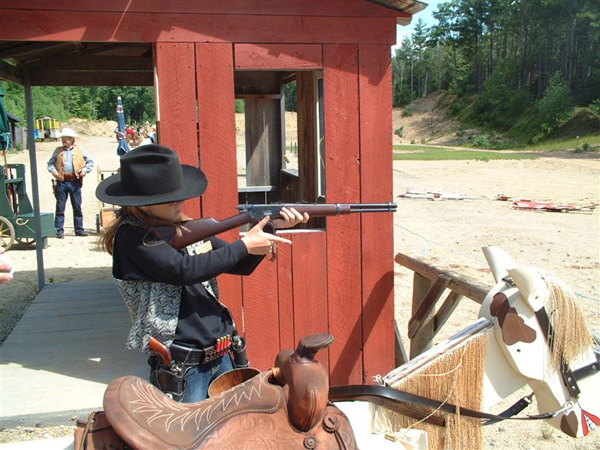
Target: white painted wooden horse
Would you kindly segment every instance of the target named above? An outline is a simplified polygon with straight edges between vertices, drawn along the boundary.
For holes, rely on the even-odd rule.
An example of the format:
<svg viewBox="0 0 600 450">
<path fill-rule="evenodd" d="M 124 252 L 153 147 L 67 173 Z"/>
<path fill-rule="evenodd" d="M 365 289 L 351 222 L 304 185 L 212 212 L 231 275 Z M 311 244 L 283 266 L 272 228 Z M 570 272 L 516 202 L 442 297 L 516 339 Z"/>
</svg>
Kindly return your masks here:
<svg viewBox="0 0 600 450">
<path fill-rule="evenodd" d="M 483 251 L 497 283 L 484 299 L 480 312 L 480 320 L 386 375 L 381 384 L 435 399 L 443 403 L 491 412 L 496 404 L 526 385 L 531 388 L 536 399 L 539 415 L 550 425 L 573 437 L 584 437 L 600 425 L 600 349 L 588 329 L 574 294 L 563 282 L 552 275 L 533 268 L 517 266 L 505 252 L 497 248 L 487 247 Z M 439 442 L 434 435 L 441 428 L 376 407 L 372 425 L 377 432 L 397 432 L 407 427 L 429 430 L 431 448 L 476 447 L 481 446 L 481 432 L 473 427 L 471 439 L 466 436 L 465 427 L 458 427 L 451 443 L 446 442 L 452 433 L 448 427 L 450 415 L 439 411 L 435 413 L 439 418 L 445 417 L 446 424 L 439 433 Z M 468 357 L 467 344 L 478 339 L 488 345 L 485 350 L 485 368 L 478 369 L 476 352 Z M 466 376 L 478 370 L 484 371 L 478 379 L 482 386 L 480 390 Z M 475 395 L 480 397 L 480 406 L 467 404 Z M 531 395 L 521 400 L 522 407 L 531 402 Z M 458 358 L 443 366 L 440 361 L 454 357 Z M 506 411 L 507 417 L 516 413 L 516 407 Z M 436 391 L 431 386 L 436 384 L 441 388 Z"/>
<path fill-rule="evenodd" d="M 494 325 L 494 330 L 488 346 L 484 386 L 484 409 L 490 407 L 525 384 L 529 384 L 536 396 L 539 413 L 558 412 L 547 423 L 573 437 L 586 436 L 600 425 L 600 351 L 587 327 L 574 294 L 563 282 L 552 275 L 533 268 L 517 266 L 504 251 L 493 247 L 485 247 L 484 252 L 497 284 L 487 295 L 480 310 L 480 316 L 489 319 Z"/>
</svg>

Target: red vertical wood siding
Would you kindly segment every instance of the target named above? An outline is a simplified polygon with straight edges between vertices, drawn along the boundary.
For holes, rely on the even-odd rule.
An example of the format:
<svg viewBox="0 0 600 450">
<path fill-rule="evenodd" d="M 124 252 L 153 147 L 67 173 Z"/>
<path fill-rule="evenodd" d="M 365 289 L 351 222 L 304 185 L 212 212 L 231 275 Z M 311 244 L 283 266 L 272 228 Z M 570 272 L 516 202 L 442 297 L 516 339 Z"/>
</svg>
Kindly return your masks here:
<svg viewBox="0 0 600 450">
<path fill-rule="evenodd" d="M 310 232 L 293 234 L 292 255 L 293 293 L 295 344 L 304 336 L 317 333 L 324 333 L 328 331 L 328 310 L 326 245 L 327 241 L 325 232 Z M 321 351 L 316 358 L 327 367 L 329 366 L 329 351 Z"/>
<path fill-rule="evenodd" d="M 270 261 L 264 260 L 251 276 L 243 277 L 244 306 L 246 325 L 246 334 L 248 345 L 248 356 L 252 366 L 262 370 L 272 367 L 275 356 L 280 351 L 279 326 L 278 294 L 277 271 L 278 260 Z"/>
<path fill-rule="evenodd" d="M 238 201 L 235 111 L 232 44 L 222 43 L 196 43 L 196 70 L 199 128 L 200 165 L 208 179 L 208 188 L 203 196 L 202 217 L 226 218 L 235 214 Z M 219 280 L 221 297 L 231 311 L 238 326 L 241 322 L 242 300 L 242 288 L 240 276 L 222 275 Z M 227 241 L 238 239 L 238 230 L 232 230 L 219 236 Z"/>
<path fill-rule="evenodd" d="M 392 89 L 391 56 L 388 45 L 359 45 L 360 138 L 361 152 L 361 199 L 362 203 L 387 202 L 393 198 L 392 175 Z M 393 214 L 362 214 L 361 219 L 362 228 L 363 318 L 364 362 L 365 383 L 370 383 L 374 375 L 388 373 L 394 366 L 394 337 Z"/>
<path fill-rule="evenodd" d="M 169 147 L 178 152 L 182 163 L 198 167 L 198 155 L 195 70 L 194 43 L 159 43 L 154 46 L 158 81 L 158 87 L 160 127 L 160 144 Z M 196 218 L 200 217 L 200 198 L 194 198 L 185 202 L 184 211 L 189 217 Z"/>
<path fill-rule="evenodd" d="M 280 349 L 286 349 L 295 348 L 294 319 L 293 288 L 293 279 L 292 274 L 293 270 L 292 257 L 292 246 L 288 245 L 280 245 L 278 248 L 278 287 L 279 297 L 278 301 L 279 319 L 279 323 Z M 293 240 L 291 235 L 284 234 L 282 237 Z"/>
<path fill-rule="evenodd" d="M 336 340 L 330 351 L 331 384 L 361 384 L 363 375 L 362 356 L 361 248 L 360 215 L 349 215 L 327 219 L 327 270 L 329 330 Z M 358 45 L 324 45 L 323 49 L 324 73 L 326 184 L 326 200 L 330 203 L 358 203 L 360 199 L 360 169 L 359 126 Z"/>
</svg>

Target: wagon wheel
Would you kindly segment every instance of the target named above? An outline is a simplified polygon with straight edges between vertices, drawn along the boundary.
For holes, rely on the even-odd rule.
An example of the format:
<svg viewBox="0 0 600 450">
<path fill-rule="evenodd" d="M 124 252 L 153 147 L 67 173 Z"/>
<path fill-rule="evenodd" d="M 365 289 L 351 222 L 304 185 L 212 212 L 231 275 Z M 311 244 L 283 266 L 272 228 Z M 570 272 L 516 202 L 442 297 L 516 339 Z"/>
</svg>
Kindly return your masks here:
<svg viewBox="0 0 600 450">
<path fill-rule="evenodd" d="M 7 250 L 13 245 L 15 238 L 15 232 L 14 228 L 12 224 L 9 220 L 5 218 L 0 216 L 0 246 Z"/>
<path fill-rule="evenodd" d="M 35 243 L 35 238 L 31 238 L 27 237 L 28 238 L 16 238 L 17 242 L 29 246 Z"/>
</svg>

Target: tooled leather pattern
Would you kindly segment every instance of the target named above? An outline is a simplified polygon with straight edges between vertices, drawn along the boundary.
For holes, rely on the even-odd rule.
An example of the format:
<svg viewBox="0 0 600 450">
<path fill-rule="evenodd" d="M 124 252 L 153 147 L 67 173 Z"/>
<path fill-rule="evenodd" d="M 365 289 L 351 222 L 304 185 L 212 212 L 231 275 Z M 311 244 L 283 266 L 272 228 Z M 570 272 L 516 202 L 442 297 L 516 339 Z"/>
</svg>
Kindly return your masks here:
<svg viewBox="0 0 600 450">
<path fill-rule="evenodd" d="M 284 408 L 273 414 L 251 414 L 239 415 L 228 421 L 222 426 L 215 429 L 208 435 L 201 445 L 202 450 L 235 450 L 258 449 L 265 450 L 298 449 L 306 450 L 305 442 L 309 439 L 313 439 L 315 448 L 322 450 L 329 449 L 334 450 L 343 449 L 348 450 L 357 448 L 353 433 L 347 418 L 340 413 L 335 407 L 330 407 L 329 411 L 336 410 L 335 414 L 340 418 L 340 427 L 334 432 L 326 432 L 321 422 L 307 432 L 302 432 L 291 428 Z"/>
<path fill-rule="evenodd" d="M 283 392 L 280 387 L 272 385 L 267 381 L 272 372 L 267 371 L 221 394 L 198 403 L 192 404 L 179 403 L 172 400 L 146 381 L 136 377 L 128 377 L 122 382 L 118 397 L 121 408 L 138 426 L 155 436 L 161 441 L 188 448 L 194 448 L 204 437 L 221 423 L 237 415 L 252 413 L 273 413 L 283 406 Z"/>
</svg>

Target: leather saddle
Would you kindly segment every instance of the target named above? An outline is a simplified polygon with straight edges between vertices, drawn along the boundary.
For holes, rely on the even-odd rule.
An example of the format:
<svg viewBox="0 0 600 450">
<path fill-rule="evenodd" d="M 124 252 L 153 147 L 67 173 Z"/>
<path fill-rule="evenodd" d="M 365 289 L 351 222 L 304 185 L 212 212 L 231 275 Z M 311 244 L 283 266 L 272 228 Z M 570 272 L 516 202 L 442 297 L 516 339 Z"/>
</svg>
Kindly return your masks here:
<svg viewBox="0 0 600 450">
<path fill-rule="evenodd" d="M 119 378 L 110 383 L 104 397 L 104 410 L 110 423 L 118 434 L 134 449 L 225 449 L 252 448 L 357 449 L 353 432 L 347 417 L 328 400 L 329 383 L 326 369 L 314 358 L 317 352 L 334 342 L 330 334 L 317 334 L 302 338 L 296 351 L 284 350 L 277 356 L 275 367 L 218 393 L 201 402 L 189 404 L 175 402 L 149 383 L 138 377 L 130 376 Z"/>
</svg>

